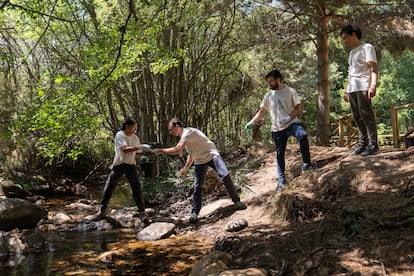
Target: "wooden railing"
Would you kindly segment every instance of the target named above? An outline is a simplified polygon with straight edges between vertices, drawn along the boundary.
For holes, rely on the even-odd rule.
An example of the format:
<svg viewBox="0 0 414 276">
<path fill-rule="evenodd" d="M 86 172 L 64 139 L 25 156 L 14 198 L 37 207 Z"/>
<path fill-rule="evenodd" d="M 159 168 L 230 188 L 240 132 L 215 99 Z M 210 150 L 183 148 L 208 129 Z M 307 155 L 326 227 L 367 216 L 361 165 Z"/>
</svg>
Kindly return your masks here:
<svg viewBox="0 0 414 276">
<path fill-rule="evenodd" d="M 338 134 L 337 139 L 339 139 L 338 146 L 343 147 L 347 146 L 351 147 L 354 140 L 354 138 L 358 136 L 358 130 L 352 125 L 353 119 L 352 114 L 348 114 L 343 116 L 339 117 L 338 127 L 334 130 L 333 135 Z M 336 138 L 334 135 L 332 138 Z"/>
<path fill-rule="evenodd" d="M 412 104 L 408 104 L 397 106 L 395 106 L 391 107 L 391 114 L 393 133 L 393 147 L 395 148 L 399 148 L 400 141 L 400 137 L 398 125 L 398 115 L 397 113 L 398 111 L 403 109 L 414 108 L 414 103 Z"/>
<path fill-rule="evenodd" d="M 355 141 L 355 139 L 358 135 L 358 129 L 353 126 L 353 119 L 352 114 L 347 114 L 339 118 L 338 127 L 334 130 L 333 135 L 334 140 L 338 139 L 338 145 L 342 147 L 348 146 L 352 146 Z M 392 137 L 389 135 L 379 135 L 379 138 L 381 138 L 385 141 L 390 141 L 390 138 L 392 138 L 392 143 L 394 148 L 399 148 L 401 139 L 405 136 L 399 133 L 398 120 L 398 111 L 403 109 L 414 108 L 414 103 L 412 104 L 408 104 L 397 106 L 391 107 L 392 131 L 393 129 Z M 339 136 L 334 136 L 336 134 Z"/>
</svg>

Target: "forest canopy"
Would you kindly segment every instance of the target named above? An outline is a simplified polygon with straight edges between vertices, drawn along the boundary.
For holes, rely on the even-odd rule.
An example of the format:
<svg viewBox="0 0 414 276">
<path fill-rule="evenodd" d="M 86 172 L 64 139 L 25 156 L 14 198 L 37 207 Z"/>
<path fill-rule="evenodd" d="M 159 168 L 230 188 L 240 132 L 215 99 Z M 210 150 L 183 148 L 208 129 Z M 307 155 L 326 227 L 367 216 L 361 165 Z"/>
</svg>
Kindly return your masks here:
<svg viewBox="0 0 414 276">
<path fill-rule="evenodd" d="M 280 69 L 288 84 L 297 89 L 301 97 L 303 110 L 300 116 L 317 145 L 332 145 L 331 139 L 339 117 L 349 113 L 349 106 L 341 100 L 347 79 L 347 61 L 349 50 L 342 45 L 339 28 L 346 23 L 358 23 L 364 32 L 363 40 L 374 45 L 380 58 L 378 94 L 374 100 L 379 126 L 380 134 L 391 134 L 390 106 L 414 103 L 414 64 L 413 43 L 414 35 L 413 16 L 414 5 L 412 1 L 248 1 L 140 0 L 118 1 L 113 0 L 27 1 L 3 0 L 0 4 L 0 92 L 2 99 L 0 114 L 3 169 L 27 166 L 56 166 L 65 162 L 74 162 L 85 157 L 95 160 L 106 159 L 111 153 L 112 138 L 124 116 L 137 117 L 140 126 L 139 133 L 142 142 L 152 142 L 167 146 L 175 142 L 175 138 L 168 135 L 167 123 L 173 117 L 179 117 L 188 125 L 200 128 L 217 141 L 220 146 L 229 150 L 251 141 L 251 137 L 244 132 L 243 126 L 257 110 L 267 87 L 263 76 L 274 67 Z M 400 129 L 407 131 L 414 126 L 414 110 L 405 110 L 400 113 Z M 261 132 L 263 140 L 269 139 L 267 118 Z"/>
</svg>

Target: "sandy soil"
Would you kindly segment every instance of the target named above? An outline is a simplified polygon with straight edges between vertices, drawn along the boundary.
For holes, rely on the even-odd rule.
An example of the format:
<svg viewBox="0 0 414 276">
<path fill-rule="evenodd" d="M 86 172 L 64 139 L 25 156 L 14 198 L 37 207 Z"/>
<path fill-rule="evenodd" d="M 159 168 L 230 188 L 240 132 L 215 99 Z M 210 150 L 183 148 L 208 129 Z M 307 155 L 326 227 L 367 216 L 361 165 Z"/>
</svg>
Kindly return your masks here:
<svg viewBox="0 0 414 276">
<path fill-rule="evenodd" d="M 414 147 L 405 150 L 383 149 L 377 155 L 365 157 L 357 156 L 347 156 L 351 149 L 339 148 L 311 147 L 312 161 L 320 167 L 317 171 L 301 173 L 301 157 L 299 149 L 296 145 L 288 147 L 286 158 L 289 185 L 281 192 L 276 192 L 277 173 L 275 165 L 275 153 L 272 145 L 257 145 L 243 153 L 225 157 L 239 173 L 235 173 L 234 182 L 240 184 L 242 199 L 248 206 L 247 210 L 238 211 L 219 220 L 200 223 L 194 227 L 196 231 L 211 236 L 215 241 L 215 249 L 227 252 L 234 258 L 233 268 L 257 267 L 266 269 L 270 275 L 414 275 Z M 228 232 L 224 230 L 227 223 L 239 219 L 247 219 L 249 226 L 238 232 Z M 218 186 L 210 181 L 207 187 L 216 191 Z"/>
</svg>

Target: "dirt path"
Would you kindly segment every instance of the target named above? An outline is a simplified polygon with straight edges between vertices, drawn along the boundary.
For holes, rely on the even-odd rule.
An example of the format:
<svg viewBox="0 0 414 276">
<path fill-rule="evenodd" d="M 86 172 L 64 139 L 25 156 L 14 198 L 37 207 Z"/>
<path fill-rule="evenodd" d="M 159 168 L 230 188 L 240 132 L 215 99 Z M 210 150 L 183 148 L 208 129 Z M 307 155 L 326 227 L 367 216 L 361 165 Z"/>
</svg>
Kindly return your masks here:
<svg viewBox="0 0 414 276">
<path fill-rule="evenodd" d="M 275 166 L 275 154 L 272 147 L 264 147 L 252 148 L 246 157 L 236 159 L 240 168 L 246 168 L 243 172 L 245 179 L 236 176 L 236 180 L 242 185 L 242 200 L 248 204 L 248 208 L 217 221 L 198 225 L 195 230 L 214 238 L 216 242 L 215 248 L 231 254 L 234 260 L 234 268 L 258 267 L 264 268 L 272 275 L 414 275 L 414 147 L 404 150 L 383 150 L 375 156 L 363 157 L 348 157 L 349 149 L 316 147 L 311 148 L 312 160 L 319 165 L 320 169 L 302 174 L 300 170 L 301 156 L 298 147 L 290 146 L 287 152 L 287 175 L 289 184 L 283 192 L 275 192 L 277 172 Z M 250 226 L 239 232 L 226 232 L 224 229 L 227 222 L 242 218 L 247 220 Z"/>
</svg>

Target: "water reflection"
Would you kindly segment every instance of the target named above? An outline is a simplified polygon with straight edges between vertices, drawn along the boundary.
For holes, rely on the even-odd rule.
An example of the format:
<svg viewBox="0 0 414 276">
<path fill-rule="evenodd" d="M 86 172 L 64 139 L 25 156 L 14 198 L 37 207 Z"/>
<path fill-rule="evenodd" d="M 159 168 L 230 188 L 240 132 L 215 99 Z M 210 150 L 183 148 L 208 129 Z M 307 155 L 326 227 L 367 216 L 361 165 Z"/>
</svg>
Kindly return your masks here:
<svg viewBox="0 0 414 276">
<path fill-rule="evenodd" d="M 149 242 L 137 241 L 135 237 L 136 231 L 127 229 L 107 232 L 91 233 L 70 232 L 49 234 L 47 238 L 47 248 L 41 251 L 29 253 L 15 268 L 0 267 L 0 275 L 103 275 L 188 275 L 198 259 L 209 253 L 213 245 L 212 241 L 208 238 L 195 233 L 189 233 L 158 241 Z M 111 250 L 119 253 L 111 259 L 102 261 L 98 258 L 102 253 Z"/>
<path fill-rule="evenodd" d="M 42 233 L 46 238 L 45 247 L 25 253 L 22 259 L 10 257 L 0 257 L 0 275 L 32 276 L 37 275 L 188 275 L 198 259 L 212 251 L 213 243 L 209 238 L 196 233 L 190 232 L 158 241 L 146 242 L 136 240 L 137 229 L 116 229 L 116 230 L 97 232 L 54 232 Z M 122 184 L 117 187 L 110 203 L 110 208 L 120 208 L 126 206 L 134 206 L 129 186 Z M 80 198 L 66 197 L 61 197 L 48 201 L 48 208 L 56 210 Z M 91 196 L 99 202 L 102 190 L 92 191 Z M 117 252 L 105 259 L 99 259 L 100 255 L 108 251 Z"/>
<path fill-rule="evenodd" d="M 114 190 L 114 191 L 109 203 L 108 208 L 121 208 L 127 206 L 135 206 L 135 203 L 132 197 L 132 194 L 131 189 L 129 183 L 125 181 L 121 181 Z M 101 185 L 103 186 L 99 186 L 93 187 L 88 189 L 89 197 L 96 200 L 98 203 L 101 200 L 103 192 L 103 187 L 105 186 Z"/>
</svg>

